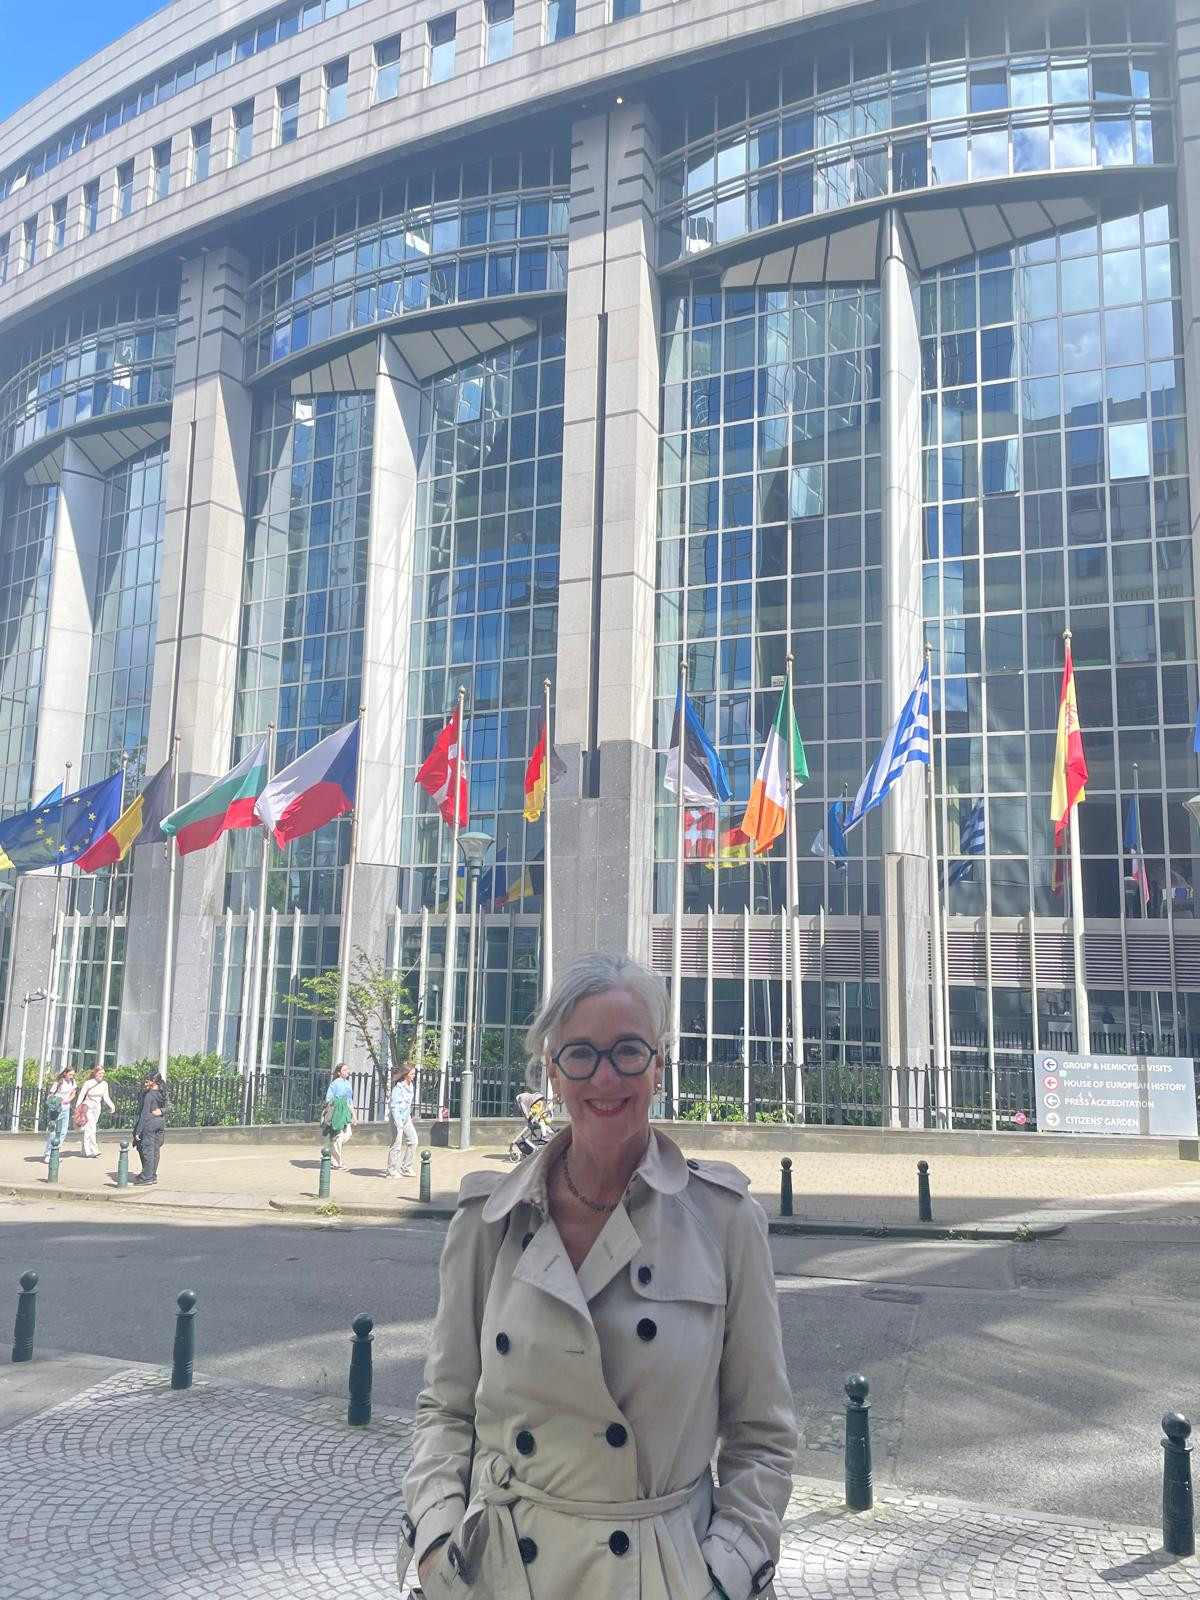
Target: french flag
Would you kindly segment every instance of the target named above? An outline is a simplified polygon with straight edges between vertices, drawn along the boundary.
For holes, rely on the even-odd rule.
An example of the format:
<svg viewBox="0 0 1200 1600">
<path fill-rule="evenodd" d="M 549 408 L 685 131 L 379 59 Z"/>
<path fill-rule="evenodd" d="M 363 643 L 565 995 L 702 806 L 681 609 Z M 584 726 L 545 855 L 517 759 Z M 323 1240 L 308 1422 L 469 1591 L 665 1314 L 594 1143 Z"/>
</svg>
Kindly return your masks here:
<svg viewBox="0 0 1200 1600">
<path fill-rule="evenodd" d="M 254 815 L 272 835 L 281 848 L 294 839 L 307 835 L 355 806 L 361 722 L 357 720 L 336 730 L 275 775 L 263 790 L 254 807 Z"/>
</svg>

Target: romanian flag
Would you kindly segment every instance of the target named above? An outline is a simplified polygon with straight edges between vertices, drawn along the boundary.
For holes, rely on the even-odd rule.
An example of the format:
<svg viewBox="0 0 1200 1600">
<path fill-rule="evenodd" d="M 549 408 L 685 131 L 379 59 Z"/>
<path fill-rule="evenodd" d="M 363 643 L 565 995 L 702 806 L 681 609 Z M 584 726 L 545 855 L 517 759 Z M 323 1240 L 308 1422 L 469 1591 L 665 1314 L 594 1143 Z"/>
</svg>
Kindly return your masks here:
<svg viewBox="0 0 1200 1600">
<path fill-rule="evenodd" d="M 91 845 L 78 859 L 76 865 L 84 871 L 93 872 L 123 860 L 135 845 L 165 841 L 161 825 L 171 806 L 173 773 L 172 764 L 169 760 L 146 784 L 143 790 L 121 814 L 109 830 Z"/>
<path fill-rule="evenodd" d="M 177 840 L 178 852 L 182 855 L 210 846 L 227 830 L 259 826 L 253 808 L 267 781 L 268 741 L 264 738 L 232 769 L 199 795 L 164 818 L 161 824 L 162 833 Z"/>
<path fill-rule="evenodd" d="M 1060 849 L 1072 807 L 1086 799 L 1085 789 L 1088 774 L 1078 714 L 1075 681 L 1069 640 L 1066 647 L 1049 815 L 1055 824 L 1055 845 Z"/>
<path fill-rule="evenodd" d="M 535 823 L 541 816 L 544 806 L 548 783 L 565 775 L 567 769 L 552 746 L 547 747 L 546 730 L 543 726 L 538 742 L 529 761 L 524 780 L 524 819 Z"/>
<path fill-rule="evenodd" d="M 460 733 L 459 711 L 457 707 L 450 720 L 440 733 L 430 753 L 418 771 L 415 780 L 433 799 L 446 823 L 453 826 L 455 821 L 455 803 L 451 793 L 454 783 L 454 770 L 457 762 L 459 775 L 457 805 L 459 827 L 465 827 L 469 819 L 469 805 L 466 751 L 459 757 Z"/>
<path fill-rule="evenodd" d="M 292 840 L 307 835 L 334 818 L 355 808 L 360 730 L 360 722 L 356 719 L 318 742 L 273 777 L 254 804 L 254 816 L 270 832 L 281 849 Z"/>
<path fill-rule="evenodd" d="M 793 711 L 791 670 L 789 666 L 773 727 L 764 750 L 741 825 L 741 830 L 753 844 L 755 854 L 763 854 L 785 830 L 789 801 L 789 764 L 794 772 L 796 786 L 802 784 L 809 777 L 805 753 Z M 789 740 L 791 755 L 789 763 Z"/>
</svg>

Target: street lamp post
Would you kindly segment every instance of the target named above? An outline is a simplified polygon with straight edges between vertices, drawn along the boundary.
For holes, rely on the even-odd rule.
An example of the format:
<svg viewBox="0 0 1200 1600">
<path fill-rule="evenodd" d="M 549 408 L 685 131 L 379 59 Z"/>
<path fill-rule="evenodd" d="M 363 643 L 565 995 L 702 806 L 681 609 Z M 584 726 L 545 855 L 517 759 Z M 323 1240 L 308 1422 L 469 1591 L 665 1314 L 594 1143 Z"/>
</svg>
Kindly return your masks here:
<svg viewBox="0 0 1200 1600">
<path fill-rule="evenodd" d="M 45 990 L 39 989 L 26 994 L 22 1001 L 22 1018 L 13 1105 L 10 1128 L 11 1133 L 18 1133 L 19 1127 L 27 1039 L 28 1009 L 29 1004 L 46 1000 Z"/>
<path fill-rule="evenodd" d="M 478 885 L 484 862 L 493 842 L 492 837 L 483 832 L 468 831 L 460 833 L 458 841 L 466 862 L 469 888 L 469 921 L 464 1059 L 460 1093 L 460 1149 L 470 1149 L 474 1086 L 475 964 L 478 921 Z"/>
</svg>

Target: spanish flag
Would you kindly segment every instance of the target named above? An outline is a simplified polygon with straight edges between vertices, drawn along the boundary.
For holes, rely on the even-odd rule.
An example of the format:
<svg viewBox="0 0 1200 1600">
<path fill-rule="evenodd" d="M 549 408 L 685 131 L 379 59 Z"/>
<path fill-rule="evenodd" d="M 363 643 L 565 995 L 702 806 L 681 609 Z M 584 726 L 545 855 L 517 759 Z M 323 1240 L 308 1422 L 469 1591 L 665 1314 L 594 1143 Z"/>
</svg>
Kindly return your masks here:
<svg viewBox="0 0 1200 1600">
<path fill-rule="evenodd" d="M 162 819 L 172 810 L 172 764 L 169 760 L 146 784 L 142 791 L 120 815 L 108 830 L 78 858 L 76 865 L 84 871 L 93 872 L 123 860 L 136 844 L 167 842 L 161 828 Z"/>
<path fill-rule="evenodd" d="M 546 729 L 544 725 L 540 736 L 529 762 L 524 781 L 524 819 L 535 823 L 541 816 L 544 807 L 548 781 L 564 776 L 567 769 L 552 746 L 547 747 Z"/>
<path fill-rule="evenodd" d="M 1060 702 L 1050 808 L 1050 816 L 1055 825 L 1055 848 L 1060 850 L 1072 807 L 1086 799 L 1085 788 L 1088 774 L 1078 714 L 1072 656 L 1068 637 Z"/>
</svg>

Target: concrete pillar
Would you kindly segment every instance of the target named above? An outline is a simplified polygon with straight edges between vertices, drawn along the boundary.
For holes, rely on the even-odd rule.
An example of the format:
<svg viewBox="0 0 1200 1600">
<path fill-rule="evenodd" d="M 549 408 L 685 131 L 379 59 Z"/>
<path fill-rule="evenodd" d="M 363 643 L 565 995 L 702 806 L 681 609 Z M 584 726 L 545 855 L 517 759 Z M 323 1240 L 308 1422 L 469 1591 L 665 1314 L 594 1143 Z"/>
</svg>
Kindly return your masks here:
<svg viewBox="0 0 1200 1600">
<path fill-rule="evenodd" d="M 180 803 L 199 792 L 230 766 L 240 623 L 252 399 L 241 378 L 246 263 L 237 252 L 224 247 L 187 260 L 183 265 L 148 763 L 151 772 L 167 759 L 175 731 L 181 735 L 178 786 Z M 215 930 L 223 908 L 226 851 L 219 846 L 180 859 L 176 876 L 178 911 L 171 1038 L 172 1054 L 205 1050 Z M 118 1058 L 125 1060 L 157 1055 L 166 907 L 165 853 L 145 846 L 136 855 L 132 885 Z"/>
<path fill-rule="evenodd" d="M 556 743 L 568 761 L 569 777 L 554 788 L 555 971 L 586 950 L 602 949 L 649 956 L 653 850 L 653 629 L 659 388 L 657 283 L 653 265 L 653 204 L 656 131 L 646 106 L 634 103 L 583 119 L 574 126 L 568 284 Z"/>
<path fill-rule="evenodd" d="M 1177 87 L 1178 187 L 1177 195 L 1180 261 L 1184 264 L 1182 276 L 1183 350 L 1187 417 L 1200 417 L 1200 280 L 1195 263 L 1200 262 L 1200 0 L 1176 0 Z M 1200 428 L 1193 426 L 1187 429 L 1188 471 L 1191 498 L 1190 513 L 1194 550 L 1200 551 Z M 1197 623 L 1200 627 L 1200 586 L 1196 594 Z"/>
<path fill-rule="evenodd" d="M 881 711 L 884 731 L 895 721 L 921 669 L 923 657 L 921 557 L 920 345 L 913 289 L 916 277 L 906 257 L 894 212 L 888 214 L 881 277 L 883 422 L 883 616 L 884 670 Z M 929 897 L 923 785 L 917 772 L 905 772 L 880 810 L 883 829 L 881 937 L 884 1067 L 887 1074 L 886 1126 L 920 1125 L 920 1086 L 929 1063 Z"/>
</svg>

